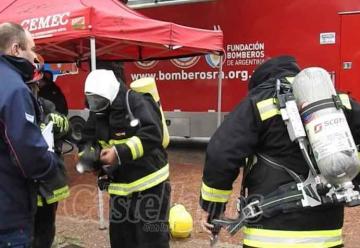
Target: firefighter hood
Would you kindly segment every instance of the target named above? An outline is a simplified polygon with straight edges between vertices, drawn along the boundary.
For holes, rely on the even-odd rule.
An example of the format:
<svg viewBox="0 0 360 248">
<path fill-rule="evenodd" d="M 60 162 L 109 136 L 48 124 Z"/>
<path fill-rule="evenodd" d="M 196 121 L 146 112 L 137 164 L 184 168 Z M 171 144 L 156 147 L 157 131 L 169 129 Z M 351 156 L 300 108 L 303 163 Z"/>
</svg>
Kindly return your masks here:
<svg viewBox="0 0 360 248">
<path fill-rule="evenodd" d="M 291 56 L 280 56 L 268 60 L 256 68 L 249 82 L 248 89 L 250 90 L 269 80 L 269 79 L 273 79 L 288 76 L 294 76 L 301 71 L 296 62 L 295 58 Z"/>
<path fill-rule="evenodd" d="M 95 112 L 100 111 L 112 104 L 116 97 L 118 93 L 120 88 L 120 84 L 117 80 L 112 70 L 99 69 L 101 70 L 95 70 L 90 73 L 87 78 L 85 82 L 85 93 L 89 106 L 90 110 Z"/>
</svg>

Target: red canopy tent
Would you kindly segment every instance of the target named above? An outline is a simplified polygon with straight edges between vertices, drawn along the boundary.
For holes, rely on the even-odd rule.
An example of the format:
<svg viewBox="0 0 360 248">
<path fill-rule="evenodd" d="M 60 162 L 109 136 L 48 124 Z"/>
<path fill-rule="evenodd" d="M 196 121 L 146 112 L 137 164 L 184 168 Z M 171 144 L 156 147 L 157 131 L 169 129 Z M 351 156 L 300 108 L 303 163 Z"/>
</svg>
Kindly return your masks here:
<svg viewBox="0 0 360 248">
<path fill-rule="evenodd" d="M 43 55 L 47 62 L 70 62 L 87 60 L 91 55 L 91 47 L 89 39 L 93 37 L 96 41 L 96 57 L 100 60 L 115 60 L 130 61 L 163 59 L 192 56 L 209 53 L 221 54 L 223 50 L 223 35 L 221 31 L 206 30 L 187 27 L 172 23 L 155 20 L 142 15 L 124 5 L 117 0 L 27 0 L 2 0 L 0 7 L 0 22 L 11 21 L 19 23 L 33 34 L 39 53 Z"/>
<path fill-rule="evenodd" d="M 37 50 L 44 58 L 47 63 L 76 62 L 87 61 L 91 57 L 91 69 L 96 69 L 96 59 L 101 60 L 136 61 L 154 60 L 194 56 L 210 53 L 223 55 L 223 35 L 221 30 L 206 30 L 187 27 L 167 22 L 155 20 L 144 16 L 116 0 L 0 0 L 0 23 L 10 21 L 19 23 L 33 34 L 37 46 Z M 218 77 L 218 125 L 221 120 L 221 102 L 222 76 Z M 219 75 L 222 75 L 222 64 L 220 62 Z"/>
</svg>

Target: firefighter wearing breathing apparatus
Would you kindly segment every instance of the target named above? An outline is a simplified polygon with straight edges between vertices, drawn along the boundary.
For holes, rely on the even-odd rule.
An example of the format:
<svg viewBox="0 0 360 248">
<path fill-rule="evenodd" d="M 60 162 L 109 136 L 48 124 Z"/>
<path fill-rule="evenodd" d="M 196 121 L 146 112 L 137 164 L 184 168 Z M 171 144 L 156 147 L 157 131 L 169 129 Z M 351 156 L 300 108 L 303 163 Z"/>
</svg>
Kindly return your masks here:
<svg viewBox="0 0 360 248">
<path fill-rule="evenodd" d="M 293 80 L 300 70 L 294 58 L 289 56 L 280 56 L 267 61 L 256 69 L 249 83 L 249 94 L 226 118 L 211 139 L 207 149 L 200 200 L 200 205 L 207 213 L 202 225 L 213 235 L 211 241 L 213 245 L 217 240 L 220 227 L 223 227 L 232 234 L 244 227 L 244 247 L 295 247 L 342 247 L 342 237 L 341 232 L 344 214 L 343 205 L 359 205 L 358 191 L 343 188 L 332 191 L 331 184 L 321 184 L 319 177 L 311 176 L 312 174 L 319 175 L 319 169 L 308 165 L 314 164 L 314 159 L 307 159 L 314 154 L 308 154 L 305 149 L 310 145 L 303 142 L 305 134 L 298 139 L 296 127 L 287 120 L 293 118 L 292 113 L 285 111 L 293 95 L 289 94 Z M 338 104 L 344 112 L 356 144 L 360 143 L 360 105 L 352 100 L 346 95 L 338 95 L 328 106 Z M 239 173 L 240 167 L 244 167 L 241 195 L 238 202 L 239 219 L 228 219 L 222 216 L 226 205 L 232 191 L 232 185 Z M 351 182 L 358 172 L 360 167 L 357 163 L 348 178 Z M 318 106 L 311 111 L 317 111 L 322 108 Z M 309 178 L 314 180 L 309 183 Z"/>
<path fill-rule="evenodd" d="M 88 76 L 85 83 L 85 94 L 90 111 L 90 115 L 83 130 L 83 139 L 80 145 L 83 149 L 76 169 L 80 172 L 101 169 L 101 173 L 99 177 L 99 187 L 107 190 L 110 195 L 110 237 L 111 247 L 127 247 L 131 248 L 142 247 L 169 247 L 168 214 L 170 195 L 170 185 L 168 181 L 169 173 L 169 165 L 167 161 L 167 154 L 163 145 L 164 134 L 163 129 L 162 115 L 158 104 L 151 94 L 141 93 L 128 89 L 124 83 L 118 82 L 112 70 L 93 70 Z M 96 164 L 89 165 L 89 161 L 96 159 Z"/>
</svg>

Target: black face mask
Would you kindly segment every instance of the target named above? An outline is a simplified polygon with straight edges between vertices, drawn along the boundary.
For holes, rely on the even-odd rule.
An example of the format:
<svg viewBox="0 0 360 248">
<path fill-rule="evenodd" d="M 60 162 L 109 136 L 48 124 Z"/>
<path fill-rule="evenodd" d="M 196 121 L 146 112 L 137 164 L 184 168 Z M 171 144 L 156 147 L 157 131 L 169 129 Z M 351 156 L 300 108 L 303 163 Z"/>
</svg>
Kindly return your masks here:
<svg viewBox="0 0 360 248">
<path fill-rule="evenodd" d="M 107 99 L 101 96 L 94 94 L 90 95 L 86 95 L 87 102 L 89 106 L 90 111 L 97 113 L 100 112 L 104 112 L 110 105 L 110 101 Z"/>
<path fill-rule="evenodd" d="M 1 56 L 0 54 L 0 59 L 1 59 L 15 69 L 22 77 L 25 83 L 26 82 L 32 80 L 34 75 L 35 67 L 31 62 L 26 59 L 19 57 L 8 55 L 2 54 Z"/>
</svg>

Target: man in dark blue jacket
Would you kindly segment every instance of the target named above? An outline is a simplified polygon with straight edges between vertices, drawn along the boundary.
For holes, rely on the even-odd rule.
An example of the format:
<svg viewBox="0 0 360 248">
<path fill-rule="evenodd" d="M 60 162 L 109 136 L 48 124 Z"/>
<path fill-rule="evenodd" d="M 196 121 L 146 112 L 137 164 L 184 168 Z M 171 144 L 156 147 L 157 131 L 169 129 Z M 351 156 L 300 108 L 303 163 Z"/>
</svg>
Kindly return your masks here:
<svg viewBox="0 0 360 248">
<path fill-rule="evenodd" d="M 36 101 L 32 96 L 30 91 L 24 82 L 31 80 L 35 69 L 33 62 L 35 57 L 34 49 L 35 45 L 31 35 L 20 26 L 12 23 L 2 23 L 0 29 L 0 144 L 0 247 L 31 247 L 33 219 L 36 208 L 37 190 L 36 181 L 51 181 L 57 174 L 58 159 L 54 153 L 48 151 L 48 146 L 42 135 L 37 123 L 38 112 Z"/>
</svg>

